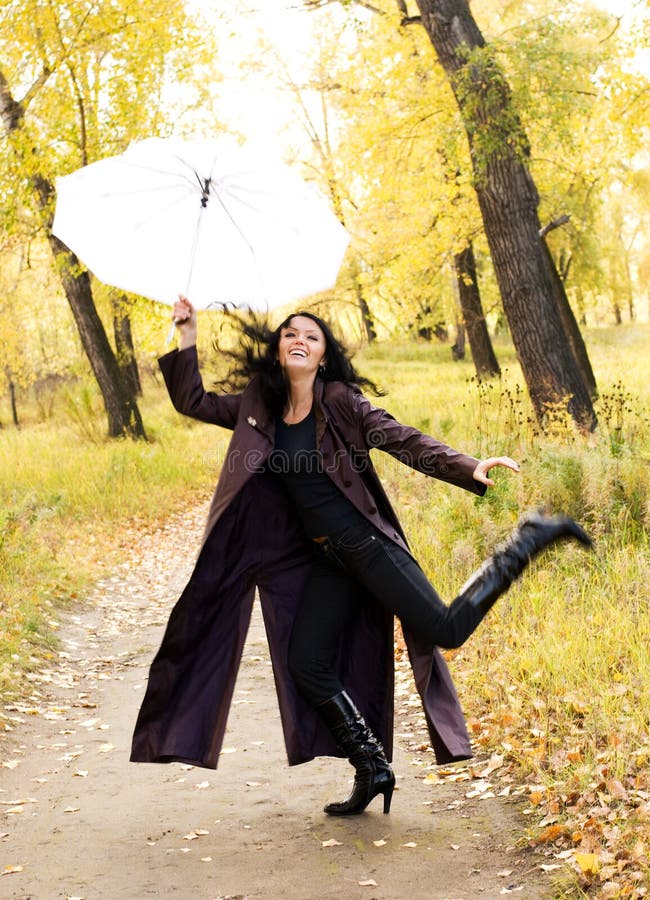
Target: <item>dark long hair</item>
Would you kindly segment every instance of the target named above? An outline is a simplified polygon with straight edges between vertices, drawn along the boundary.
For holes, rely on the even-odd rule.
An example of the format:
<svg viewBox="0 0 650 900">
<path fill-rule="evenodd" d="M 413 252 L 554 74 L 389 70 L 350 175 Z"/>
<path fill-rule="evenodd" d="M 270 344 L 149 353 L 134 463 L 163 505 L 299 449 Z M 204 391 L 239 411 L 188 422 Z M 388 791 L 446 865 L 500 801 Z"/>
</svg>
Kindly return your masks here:
<svg viewBox="0 0 650 900">
<path fill-rule="evenodd" d="M 215 346 L 221 357 L 230 362 L 230 368 L 226 376 L 214 385 L 222 390 L 241 391 L 253 377 L 259 376 L 262 398 L 273 415 L 281 415 L 285 408 L 288 396 L 286 382 L 277 360 L 278 347 L 282 329 L 286 328 L 294 316 L 304 316 L 316 323 L 322 331 L 326 342 L 326 364 L 317 375 L 326 382 L 341 381 L 358 388 L 366 388 L 378 396 L 386 393 L 370 379 L 358 373 L 351 362 L 351 355 L 344 345 L 333 333 L 329 325 L 315 314 L 304 311 L 292 312 L 276 329 L 271 329 L 265 319 L 254 317 L 236 320 L 237 328 L 241 331 L 236 349 L 225 349 L 215 340 Z"/>
</svg>

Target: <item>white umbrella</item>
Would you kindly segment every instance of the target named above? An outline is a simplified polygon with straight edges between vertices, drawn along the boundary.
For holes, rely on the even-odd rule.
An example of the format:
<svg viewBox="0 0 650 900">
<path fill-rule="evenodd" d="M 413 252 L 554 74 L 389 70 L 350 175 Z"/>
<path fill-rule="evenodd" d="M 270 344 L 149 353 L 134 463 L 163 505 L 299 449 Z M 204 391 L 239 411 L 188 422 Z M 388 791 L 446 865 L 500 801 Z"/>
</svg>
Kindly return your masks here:
<svg viewBox="0 0 650 900">
<path fill-rule="evenodd" d="M 172 305 L 181 292 L 199 309 L 215 303 L 226 302 L 262 309 L 290 302 L 333 286 L 350 238 L 321 195 L 282 162 L 261 157 L 250 150 L 233 150 L 214 140 L 187 141 L 153 138 L 131 144 L 123 154 L 101 160 L 56 180 L 57 202 L 52 230 L 102 282 Z"/>
</svg>

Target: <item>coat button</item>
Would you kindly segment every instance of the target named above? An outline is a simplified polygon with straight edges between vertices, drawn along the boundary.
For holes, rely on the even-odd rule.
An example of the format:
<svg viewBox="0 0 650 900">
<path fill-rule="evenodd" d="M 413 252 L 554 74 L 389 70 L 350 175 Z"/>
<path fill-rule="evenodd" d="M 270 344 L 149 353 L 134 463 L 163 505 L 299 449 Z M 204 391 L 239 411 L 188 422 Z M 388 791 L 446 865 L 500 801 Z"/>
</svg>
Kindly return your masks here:
<svg viewBox="0 0 650 900">
<path fill-rule="evenodd" d="M 347 488 L 351 487 L 352 483 L 350 480 L 345 480 L 344 482 L 344 486 Z"/>
<path fill-rule="evenodd" d="M 372 515 L 376 514 L 377 512 L 377 508 L 374 506 L 372 506 L 368 508 L 368 512 Z"/>
</svg>

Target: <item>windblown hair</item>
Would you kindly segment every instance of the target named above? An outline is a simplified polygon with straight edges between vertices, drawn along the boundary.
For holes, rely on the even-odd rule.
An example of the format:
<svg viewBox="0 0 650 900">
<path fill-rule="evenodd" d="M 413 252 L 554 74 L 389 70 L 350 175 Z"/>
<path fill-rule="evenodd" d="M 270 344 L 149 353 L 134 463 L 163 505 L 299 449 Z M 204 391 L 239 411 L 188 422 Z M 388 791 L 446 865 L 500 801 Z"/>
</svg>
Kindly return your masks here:
<svg viewBox="0 0 650 900">
<path fill-rule="evenodd" d="M 358 388 L 366 388 L 379 397 L 385 393 L 373 381 L 357 372 L 351 362 L 351 354 L 334 335 L 330 327 L 319 317 L 309 312 L 299 311 L 289 315 L 276 329 L 272 330 L 265 319 L 255 317 L 237 321 L 237 326 L 241 333 L 237 347 L 233 349 L 222 348 L 217 340 L 214 345 L 221 357 L 230 362 L 230 368 L 225 377 L 217 382 L 215 386 L 226 391 L 241 391 L 255 376 L 259 377 L 262 398 L 273 415 L 281 415 L 286 405 L 287 397 L 287 385 L 281 369 L 277 362 L 278 346 L 282 330 L 288 327 L 291 319 L 296 316 L 304 316 L 315 322 L 323 332 L 326 343 L 326 364 L 318 376 L 326 382 L 341 381 Z"/>
</svg>

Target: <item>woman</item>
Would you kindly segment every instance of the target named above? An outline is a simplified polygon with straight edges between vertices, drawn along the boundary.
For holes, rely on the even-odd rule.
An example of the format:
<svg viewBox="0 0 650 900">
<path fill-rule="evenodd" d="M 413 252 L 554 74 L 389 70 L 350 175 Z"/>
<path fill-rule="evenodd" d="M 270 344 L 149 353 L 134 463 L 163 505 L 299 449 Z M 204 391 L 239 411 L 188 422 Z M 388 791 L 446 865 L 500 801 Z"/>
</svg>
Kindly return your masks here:
<svg viewBox="0 0 650 900">
<path fill-rule="evenodd" d="M 218 394 L 204 391 L 196 357 L 196 313 L 182 296 L 172 311 L 180 334 L 179 349 L 159 360 L 175 408 L 189 416 L 234 430 L 212 503 L 203 544 L 193 575 L 172 613 L 159 653 L 152 664 L 148 687 L 135 730 L 132 761 L 181 761 L 216 768 L 256 585 L 259 590 L 271 654 L 289 763 L 296 764 L 320 755 L 344 755 L 356 770 L 351 797 L 324 807 L 329 815 L 353 815 L 361 812 L 380 793 L 388 813 L 395 783 L 390 763 L 393 704 L 393 615 L 399 616 L 438 763 L 470 757 L 471 751 L 457 697 L 438 647 L 459 647 L 536 554 L 559 539 L 573 537 L 586 546 L 592 542 L 582 529 L 568 517 L 527 516 L 512 536 L 467 583 L 449 607 L 441 601 L 410 553 L 399 524 L 370 461 L 369 449 L 380 448 L 421 472 L 481 495 L 493 482 L 488 473 L 498 466 L 517 472 L 519 466 L 507 456 L 476 460 L 394 420 L 387 412 L 372 405 L 357 386 L 373 384 L 359 376 L 325 322 L 308 313 L 295 313 L 272 333 L 249 328 L 247 334 L 263 342 L 262 352 L 252 346 L 231 355 L 238 361 L 229 381 L 250 380 L 241 394 Z"/>
</svg>

